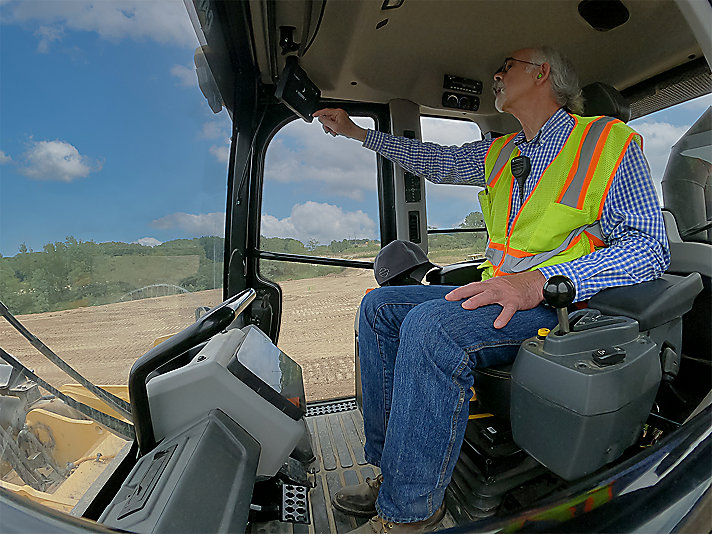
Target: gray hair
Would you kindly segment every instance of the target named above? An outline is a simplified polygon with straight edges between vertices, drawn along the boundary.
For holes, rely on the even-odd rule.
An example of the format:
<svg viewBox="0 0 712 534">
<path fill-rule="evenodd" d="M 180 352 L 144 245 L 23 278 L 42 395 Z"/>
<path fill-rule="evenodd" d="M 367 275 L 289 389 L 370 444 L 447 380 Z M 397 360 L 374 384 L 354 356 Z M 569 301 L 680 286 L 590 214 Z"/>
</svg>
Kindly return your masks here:
<svg viewBox="0 0 712 534">
<path fill-rule="evenodd" d="M 579 115 L 583 113 L 583 98 L 577 74 L 571 61 L 560 52 L 551 47 L 546 46 L 542 46 L 533 49 L 530 61 L 541 64 L 546 63 L 550 64 L 550 81 L 554 96 L 558 104 L 571 112 Z"/>
</svg>

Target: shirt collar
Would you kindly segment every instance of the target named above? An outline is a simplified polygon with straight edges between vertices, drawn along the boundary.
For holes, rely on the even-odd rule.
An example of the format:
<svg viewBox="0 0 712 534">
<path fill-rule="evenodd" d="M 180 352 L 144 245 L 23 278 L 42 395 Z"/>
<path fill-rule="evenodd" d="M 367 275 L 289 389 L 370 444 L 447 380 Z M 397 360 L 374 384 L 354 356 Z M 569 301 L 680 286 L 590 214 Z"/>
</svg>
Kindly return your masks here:
<svg viewBox="0 0 712 534">
<path fill-rule="evenodd" d="M 574 122 L 569 113 L 563 108 L 559 108 L 547 121 L 538 132 L 536 136 L 531 141 L 527 142 L 524 132 L 520 131 L 515 138 L 514 141 L 517 146 L 524 144 L 531 146 L 534 146 L 544 144 L 561 128 Z"/>
</svg>

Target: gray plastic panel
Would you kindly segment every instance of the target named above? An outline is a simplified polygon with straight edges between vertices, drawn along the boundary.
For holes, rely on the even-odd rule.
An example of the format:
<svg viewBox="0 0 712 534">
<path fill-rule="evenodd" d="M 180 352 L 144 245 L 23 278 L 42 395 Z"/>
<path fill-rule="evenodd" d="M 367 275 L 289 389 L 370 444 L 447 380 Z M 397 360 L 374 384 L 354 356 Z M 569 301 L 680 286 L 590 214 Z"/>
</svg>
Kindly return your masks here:
<svg viewBox="0 0 712 534">
<path fill-rule="evenodd" d="M 208 415 L 163 441 L 150 453 L 141 458 L 99 521 L 109 526 L 142 534 L 149 533 L 241 532 L 245 530 L 260 451 L 259 445 L 244 429 L 218 409 L 211 411 Z"/>
<path fill-rule="evenodd" d="M 533 338 L 522 345 L 512 370 L 511 405 L 512 434 L 515 443 L 557 475 L 570 481 L 590 473 L 619 457 L 626 448 L 634 444 L 651 409 L 661 378 L 659 347 L 646 336 L 640 335 L 629 341 L 615 345 L 616 351 L 625 350 L 625 360 L 612 365 L 600 366 L 594 361 L 593 350 L 607 347 L 626 330 L 625 326 L 616 325 L 555 336 L 551 334 L 543 341 Z M 563 355 L 551 355 L 550 348 Z M 610 330 L 615 330 L 619 335 L 611 337 Z M 638 325 L 634 321 L 627 319 L 629 325 Z"/>
<path fill-rule="evenodd" d="M 590 416 L 583 416 L 547 401 L 546 399 L 520 388 L 512 387 L 512 403 L 517 406 L 516 415 L 512 414 L 512 428 L 515 441 L 529 454 L 557 475 L 566 480 L 574 480 L 593 472 L 617 458 L 638 439 L 642 425 L 649 413 L 657 391 L 657 385 L 647 391 L 635 402 L 631 402 L 614 412 Z"/>
<path fill-rule="evenodd" d="M 254 357 L 264 356 L 267 374 L 273 372 L 278 375 L 281 371 L 272 356 L 281 353 L 259 329 L 251 325 L 241 330 L 234 329 L 215 335 L 195 357 L 185 365 L 147 381 L 147 391 L 155 437 L 160 440 L 186 426 L 214 408 L 218 408 L 236 422 L 261 444 L 261 451 L 258 467 L 258 476 L 272 477 L 276 474 L 305 434 L 306 430 L 302 420 L 295 420 L 233 374 L 229 368 L 231 362 L 245 350 L 258 353 Z M 297 383 L 302 388 L 300 372 L 286 381 Z M 245 344 L 250 337 L 257 338 L 257 343 Z"/>
<path fill-rule="evenodd" d="M 626 343 L 620 332 L 637 334 L 637 322 L 627 319 L 625 323 L 603 328 L 570 333 L 564 336 L 556 336 L 553 332 L 543 341 L 533 338 L 523 344 L 512 368 L 512 389 L 516 387 L 523 388 L 545 399 L 549 402 L 586 416 L 617 411 L 659 383 L 661 375 L 657 346 L 646 336 L 630 335 Z M 620 347 L 626 351 L 626 358 L 619 364 L 603 367 L 593 361 L 593 351 L 612 346 Z M 512 404 L 511 413 L 520 407 Z"/>
</svg>

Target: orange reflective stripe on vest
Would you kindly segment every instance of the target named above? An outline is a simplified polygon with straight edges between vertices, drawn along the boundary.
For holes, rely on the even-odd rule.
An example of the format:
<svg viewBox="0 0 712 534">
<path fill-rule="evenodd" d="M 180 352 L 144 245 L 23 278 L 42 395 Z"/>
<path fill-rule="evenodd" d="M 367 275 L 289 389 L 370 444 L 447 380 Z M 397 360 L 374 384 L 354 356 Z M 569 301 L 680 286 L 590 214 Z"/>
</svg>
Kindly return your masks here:
<svg viewBox="0 0 712 534">
<path fill-rule="evenodd" d="M 602 149 L 606 141 L 608 132 L 617 119 L 609 117 L 601 117 L 589 125 L 589 129 L 580 148 L 575 167 L 571 171 L 566 185 L 557 201 L 562 204 L 581 209 L 587 188 L 591 180 Z"/>
</svg>

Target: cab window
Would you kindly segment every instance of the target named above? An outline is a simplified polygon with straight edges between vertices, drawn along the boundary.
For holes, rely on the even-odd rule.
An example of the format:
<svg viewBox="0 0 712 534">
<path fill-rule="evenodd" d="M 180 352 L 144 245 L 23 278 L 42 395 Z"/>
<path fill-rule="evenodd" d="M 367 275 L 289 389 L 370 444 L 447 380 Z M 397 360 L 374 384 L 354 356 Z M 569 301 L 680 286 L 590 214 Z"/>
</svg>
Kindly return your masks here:
<svg viewBox="0 0 712 534">
<path fill-rule="evenodd" d="M 263 251 L 300 256 L 299 262 L 291 259 L 260 259 L 259 270 L 262 277 L 278 283 L 283 291 L 282 319 L 279 338 L 279 347 L 302 366 L 308 401 L 354 395 L 354 371 L 353 358 L 355 313 L 365 292 L 376 285 L 371 268 L 349 268 L 348 261 L 371 262 L 380 249 L 376 156 L 351 140 L 326 136 L 316 120 L 312 125 L 296 119 L 282 128 L 271 141 L 266 151 L 259 248 Z M 373 120 L 366 117 L 353 117 L 363 128 L 373 128 Z M 332 260 L 328 266 L 319 261 Z"/>
<path fill-rule="evenodd" d="M 62 359 L 90 381 L 127 400 L 128 374 L 135 361 L 158 341 L 194 323 L 197 308 L 222 302 L 224 230 L 230 119 L 226 110 L 213 114 L 199 89 L 193 57 L 198 41 L 183 6 L 173 13 L 171 34 L 150 9 L 123 12 L 108 5 L 91 29 L 71 22 L 76 2 L 48 4 L 27 1 L 20 6 L 4 6 L 0 39 L 2 82 L 0 109 L 0 299 L 21 323 Z M 0 485 L 23 496 L 31 491 L 45 505 L 68 512 L 126 442 L 69 408 L 61 400 L 0 362 L 0 426 L 5 432 L 0 449 Z M 0 346 L 54 388 L 98 409 L 107 409 L 44 356 L 4 319 L 0 319 Z M 21 6 L 25 18 L 10 16 Z M 28 460 L 17 463 L 19 450 Z"/>
<path fill-rule="evenodd" d="M 478 187 L 462 185 L 434 184 L 426 180 L 428 235 L 428 256 L 434 263 L 445 264 L 480 258 L 484 252 L 486 241 L 486 232 L 470 230 L 485 227 L 477 197 Z M 421 117 L 421 129 L 423 141 L 432 142 L 447 146 L 460 145 L 482 139 L 479 127 L 474 123 L 462 120 L 441 118 Z"/>
</svg>

